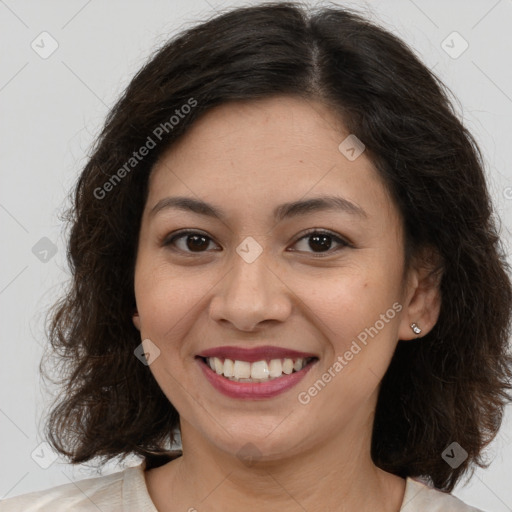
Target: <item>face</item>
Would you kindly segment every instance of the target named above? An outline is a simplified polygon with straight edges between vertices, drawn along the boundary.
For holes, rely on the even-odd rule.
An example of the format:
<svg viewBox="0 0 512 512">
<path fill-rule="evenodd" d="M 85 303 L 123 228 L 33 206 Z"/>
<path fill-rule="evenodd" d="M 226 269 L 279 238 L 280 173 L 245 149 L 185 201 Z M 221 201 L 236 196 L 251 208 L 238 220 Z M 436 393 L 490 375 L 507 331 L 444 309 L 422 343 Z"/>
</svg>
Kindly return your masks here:
<svg viewBox="0 0 512 512">
<path fill-rule="evenodd" d="M 195 124 L 180 141 L 162 156 L 150 176 L 148 199 L 143 214 L 135 273 L 137 315 L 133 318 L 148 351 L 156 355 L 149 368 L 164 393 L 180 414 L 183 442 L 193 439 L 204 447 L 235 455 L 252 445 L 261 457 L 280 458 L 335 441 L 341 432 L 356 431 L 368 426 L 382 376 L 386 370 L 398 340 L 415 337 L 409 324 L 420 319 L 412 316 L 415 279 L 402 281 L 404 267 L 401 217 L 365 152 L 355 159 L 350 151 L 343 154 L 338 145 L 349 135 L 324 104 L 288 97 L 270 99 L 225 104 L 210 111 Z M 266 381 L 234 382 L 228 376 L 247 377 L 247 372 Z M 337 198 L 338 203 L 318 201 L 292 207 L 282 206 L 324 198 Z M 179 196 L 193 201 L 171 201 Z"/>
</svg>

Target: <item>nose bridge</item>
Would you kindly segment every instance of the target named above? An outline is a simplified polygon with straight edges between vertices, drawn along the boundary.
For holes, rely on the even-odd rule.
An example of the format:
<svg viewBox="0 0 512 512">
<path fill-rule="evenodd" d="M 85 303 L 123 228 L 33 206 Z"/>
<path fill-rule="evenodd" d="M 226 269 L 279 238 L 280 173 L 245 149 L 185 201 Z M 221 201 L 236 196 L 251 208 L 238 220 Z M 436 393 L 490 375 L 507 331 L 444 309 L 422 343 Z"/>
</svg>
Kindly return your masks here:
<svg viewBox="0 0 512 512">
<path fill-rule="evenodd" d="M 232 269 L 230 273 L 230 287 L 235 287 L 236 293 L 251 293 L 261 295 L 265 295 L 269 274 L 275 277 L 269 269 L 270 261 L 268 248 L 265 250 L 261 244 L 249 237 L 237 247 L 231 259 Z"/>
<path fill-rule="evenodd" d="M 286 293 L 286 287 L 279 278 L 276 271 L 272 270 L 272 257 L 269 250 L 265 250 L 262 245 L 255 240 L 248 236 L 234 251 L 229 261 L 231 267 L 225 276 L 213 300 L 211 308 L 211 315 L 215 320 L 225 319 L 241 330 L 247 330 L 261 322 L 272 319 L 282 321 L 289 315 L 291 308 L 290 300 Z"/>
</svg>

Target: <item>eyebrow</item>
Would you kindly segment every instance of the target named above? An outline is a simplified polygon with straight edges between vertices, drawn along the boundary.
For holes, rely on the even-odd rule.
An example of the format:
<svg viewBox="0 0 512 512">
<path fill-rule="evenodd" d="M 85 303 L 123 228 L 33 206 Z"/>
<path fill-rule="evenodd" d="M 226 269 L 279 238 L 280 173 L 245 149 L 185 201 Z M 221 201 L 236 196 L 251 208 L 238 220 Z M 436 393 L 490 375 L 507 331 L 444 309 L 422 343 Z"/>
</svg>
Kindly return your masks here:
<svg viewBox="0 0 512 512">
<path fill-rule="evenodd" d="M 368 218 L 366 211 L 358 205 L 342 197 L 329 195 L 317 197 L 306 200 L 302 200 L 281 204 L 274 209 L 273 214 L 275 220 L 280 221 L 285 219 L 322 211 L 337 211 L 351 214 L 364 219 Z M 198 199 L 184 196 L 176 196 L 174 197 L 167 197 L 157 202 L 150 212 L 150 217 L 155 216 L 159 212 L 171 208 L 215 218 L 224 222 L 228 216 L 220 209 L 208 203 Z"/>
</svg>

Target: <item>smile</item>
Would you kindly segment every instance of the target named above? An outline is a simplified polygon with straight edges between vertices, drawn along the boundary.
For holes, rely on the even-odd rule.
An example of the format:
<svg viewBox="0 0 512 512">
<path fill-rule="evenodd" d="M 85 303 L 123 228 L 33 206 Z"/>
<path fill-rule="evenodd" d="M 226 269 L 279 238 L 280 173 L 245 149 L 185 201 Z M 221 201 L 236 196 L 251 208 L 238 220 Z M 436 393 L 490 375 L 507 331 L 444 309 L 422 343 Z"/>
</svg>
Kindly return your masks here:
<svg viewBox="0 0 512 512">
<path fill-rule="evenodd" d="M 243 348 L 239 347 L 220 347 L 202 352 L 195 358 L 207 380 L 216 390 L 229 397 L 243 399 L 268 399 L 283 393 L 298 384 L 319 360 L 315 355 L 306 353 L 288 350 L 276 347 Z"/>
<path fill-rule="evenodd" d="M 209 365 L 211 369 L 220 375 L 232 381 L 241 382 L 264 382 L 271 380 L 300 371 L 315 358 L 298 358 L 294 359 L 288 358 L 280 359 L 262 360 L 251 363 L 247 361 L 226 359 L 223 360 L 217 357 L 204 358 L 205 363 Z"/>
</svg>

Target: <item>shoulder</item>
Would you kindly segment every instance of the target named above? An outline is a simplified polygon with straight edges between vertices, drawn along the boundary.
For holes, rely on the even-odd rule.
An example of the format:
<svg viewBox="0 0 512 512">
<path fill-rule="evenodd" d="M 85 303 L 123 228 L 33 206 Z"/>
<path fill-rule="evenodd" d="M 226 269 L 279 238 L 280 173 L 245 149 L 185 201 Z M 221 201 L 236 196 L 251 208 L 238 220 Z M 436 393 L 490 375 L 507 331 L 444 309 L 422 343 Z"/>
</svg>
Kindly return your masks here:
<svg viewBox="0 0 512 512">
<path fill-rule="evenodd" d="M 105 512 L 111 511 L 134 510 L 138 512 L 157 512 L 148 494 L 143 472 L 142 464 L 109 475 L 86 479 L 44 490 L 30 493 L 0 501 L 0 512 L 18 512 L 22 510 L 26 512 L 62 512 L 71 510 L 79 512 L 91 511 L 98 512 L 98 510 Z"/>
<path fill-rule="evenodd" d="M 400 512 L 480 512 L 484 512 L 465 503 L 461 500 L 451 494 L 429 486 L 419 480 L 408 477 L 406 480 L 406 486 L 405 493 Z"/>
</svg>

